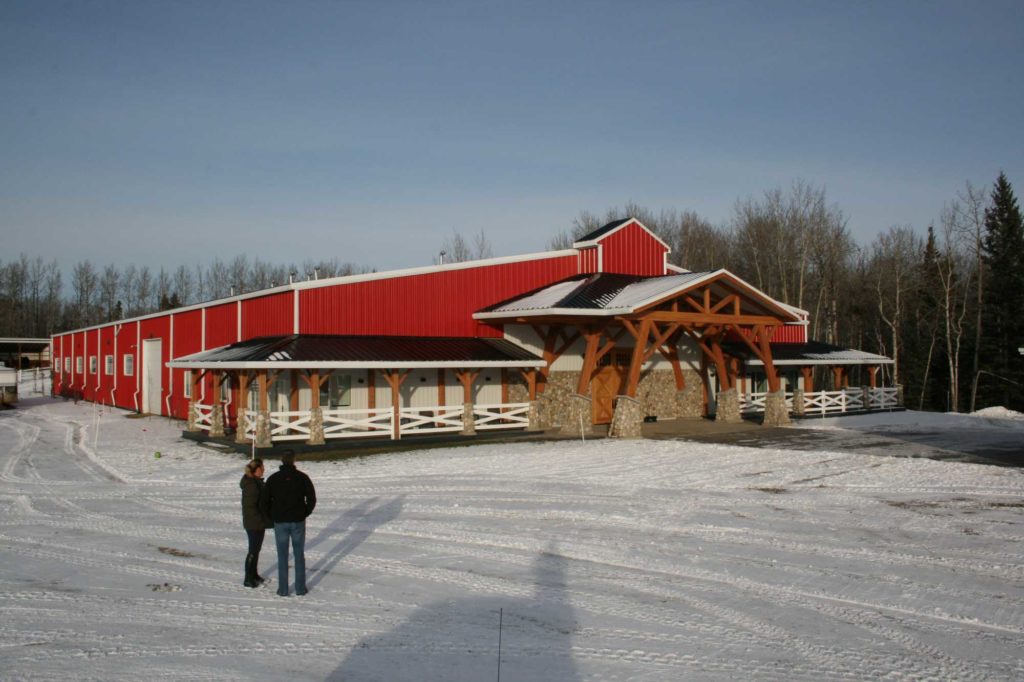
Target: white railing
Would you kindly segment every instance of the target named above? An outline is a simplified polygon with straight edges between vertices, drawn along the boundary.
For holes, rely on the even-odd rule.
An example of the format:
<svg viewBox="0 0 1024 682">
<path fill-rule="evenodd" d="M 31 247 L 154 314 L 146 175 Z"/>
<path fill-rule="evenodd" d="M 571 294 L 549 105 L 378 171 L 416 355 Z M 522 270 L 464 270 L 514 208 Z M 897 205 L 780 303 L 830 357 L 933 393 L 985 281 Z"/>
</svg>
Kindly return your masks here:
<svg viewBox="0 0 1024 682">
<path fill-rule="evenodd" d="M 400 407 L 400 434 L 415 433 L 439 433 L 461 431 L 464 427 L 463 419 L 464 411 L 463 405 L 449 406 Z"/>
<path fill-rule="evenodd" d="M 392 407 L 386 408 L 360 409 L 337 408 L 333 409 L 322 408 L 324 439 L 382 436 L 389 436 L 393 433 L 394 423 Z"/>
<path fill-rule="evenodd" d="M 196 428 L 209 431 L 212 427 L 212 418 L 213 406 L 196 402 L 193 406 L 194 424 Z"/>
<path fill-rule="evenodd" d="M 860 388 L 848 388 L 837 391 L 826 391 L 806 393 L 804 409 L 805 414 L 841 413 L 853 410 L 864 410 L 864 391 Z"/>
<path fill-rule="evenodd" d="M 310 436 L 309 422 L 312 414 L 308 411 L 276 411 L 269 413 L 271 440 L 308 440 Z"/>
<path fill-rule="evenodd" d="M 529 427 L 529 403 L 510 403 L 506 404 L 474 405 L 473 413 L 475 429 L 480 430 L 524 428 Z"/>
<path fill-rule="evenodd" d="M 869 409 L 891 409 L 899 406 L 898 393 L 898 387 L 881 387 L 868 389 L 869 403 Z"/>
<path fill-rule="evenodd" d="M 244 409 L 245 419 L 245 437 L 249 440 L 255 440 L 256 434 L 256 425 L 258 412 L 250 409 Z"/>
<path fill-rule="evenodd" d="M 395 413 L 392 407 L 367 409 L 322 409 L 324 440 L 344 438 L 361 438 L 379 436 L 394 437 Z M 401 407 L 398 412 L 400 435 L 448 433 L 462 431 L 465 427 L 463 405 L 434 405 L 417 407 Z M 527 428 L 529 424 L 529 403 L 473 405 L 474 428 L 482 430 Z M 277 411 L 269 413 L 271 441 L 309 440 L 311 412 L 307 411 Z M 195 422 L 198 427 L 209 430 L 212 419 L 212 407 L 196 403 Z M 257 411 L 245 409 L 245 439 L 253 440 L 256 436 Z"/>
<path fill-rule="evenodd" d="M 765 405 L 766 399 L 769 394 L 768 392 L 753 392 L 740 395 L 740 405 L 741 413 L 763 413 L 765 410 Z M 787 392 L 785 395 L 786 405 L 787 409 L 792 410 L 793 406 L 793 393 Z"/>
</svg>

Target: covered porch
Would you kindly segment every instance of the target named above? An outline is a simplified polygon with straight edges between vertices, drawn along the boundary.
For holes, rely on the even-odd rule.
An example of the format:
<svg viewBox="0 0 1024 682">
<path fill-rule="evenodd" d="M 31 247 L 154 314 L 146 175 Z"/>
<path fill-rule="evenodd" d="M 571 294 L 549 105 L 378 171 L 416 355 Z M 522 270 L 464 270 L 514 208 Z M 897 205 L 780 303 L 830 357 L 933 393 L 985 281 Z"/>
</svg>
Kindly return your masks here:
<svg viewBox="0 0 1024 682">
<path fill-rule="evenodd" d="M 413 435 L 450 434 L 468 435 L 497 430 L 537 430 L 536 376 L 544 361 L 505 339 L 290 335 L 255 339 L 181 358 L 167 364 L 172 369 L 184 370 L 189 402 L 187 431 L 221 439 L 232 434 L 235 442 L 265 448 L 281 443 L 302 443 L 315 446 L 346 439 L 399 439 Z M 528 390 L 512 396 L 510 376 L 521 376 Z M 207 376 L 212 376 L 215 390 L 205 397 L 202 389 Z"/>
</svg>

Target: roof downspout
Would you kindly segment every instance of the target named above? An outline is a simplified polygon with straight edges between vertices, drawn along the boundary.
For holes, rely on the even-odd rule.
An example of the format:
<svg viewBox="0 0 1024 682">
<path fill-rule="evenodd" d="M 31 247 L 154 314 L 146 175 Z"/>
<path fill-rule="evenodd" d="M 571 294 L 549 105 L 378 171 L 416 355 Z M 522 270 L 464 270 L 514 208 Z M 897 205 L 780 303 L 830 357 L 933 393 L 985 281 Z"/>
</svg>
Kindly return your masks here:
<svg viewBox="0 0 1024 682">
<path fill-rule="evenodd" d="M 113 385 L 110 393 L 112 406 L 116 405 L 116 396 L 115 396 L 118 383 L 118 374 L 116 365 L 118 341 L 118 336 L 123 325 L 119 323 L 114 325 L 113 364 Z"/>
<path fill-rule="evenodd" d="M 141 352 L 140 346 L 141 340 L 140 321 L 136 320 L 136 343 L 134 347 L 135 351 L 133 358 L 133 373 L 135 377 L 136 389 L 133 398 L 133 400 L 136 412 L 140 412 L 139 407 L 139 393 L 141 389 L 139 378 L 139 373 L 136 360 L 137 360 Z"/>
<path fill-rule="evenodd" d="M 170 402 L 171 397 L 173 393 L 174 378 L 174 374 L 173 370 L 168 369 L 168 377 L 169 379 L 167 393 L 165 400 L 166 416 L 172 417 Z M 170 313 L 169 351 L 169 358 L 173 360 L 174 356 L 173 350 L 174 348 L 174 314 Z M 161 359 L 161 373 L 164 366 Z"/>
</svg>

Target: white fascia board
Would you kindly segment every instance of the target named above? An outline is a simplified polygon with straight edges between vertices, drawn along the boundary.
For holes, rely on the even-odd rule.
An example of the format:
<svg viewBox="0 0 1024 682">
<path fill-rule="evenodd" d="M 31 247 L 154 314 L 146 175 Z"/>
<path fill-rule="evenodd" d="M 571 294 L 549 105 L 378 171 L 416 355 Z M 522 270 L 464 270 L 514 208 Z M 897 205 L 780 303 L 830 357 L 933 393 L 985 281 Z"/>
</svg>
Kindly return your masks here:
<svg viewBox="0 0 1024 682">
<path fill-rule="evenodd" d="M 578 250 L 571 248 L 557 251 L 540 252 L 515 256 L 500 257 L 440 265 L 370 273 L 291 283 L 275 287 L 194 304 L 171 310 L 157 312 L 144 315 L 62 332 L 66 334 L 106 327 L 116 323 L 135 322 L 164 316 L 172 312 L 176 314 L 213 307 L 233 302 L 266 296 L 278 293 L 369 281 L 397 278 L 418 275 L 537 260 L 557 258 L 576 255 Z"/>
<path fill-rule="evenodd" d="M 336 285 L 405 277 L 442 272 L 493 266 L 535 260 L 549 259 L 576 255 L 578 250 L 570 248 L 558 251 L 543 252 L 514 256 L 500 257 L 439 265 L 345 276 L 325 279 L 296 282 L 290 286 L 300 290 L 317 288 Z"/>
<path fill-rule="evenodd" d="M 610 236 L 634 223 L 646 231 L 657 241 L 662 245 L 671 253 L 671 247 L 658 237 L 656 234 L 640 221 L 634 218 L 629 218 L 619 226 L 602 235 L 594 240 L 582 241 L 573 243 L 573 248 L 584 248 L 598 245 L 601 241 Z"/>
<path fill-rule="evenodd" d="M 674 272 L 678 274 L 684 274 L 688 273 L 692 271 L 670 263 L 666 263 L 666 269 L 670 271 Z"/>
<path fill-rule="evenodd" d="M 547 316 L 553 315 L 560 316 L 593 317 L 622 315 L 634 312 L 633 308 L 619 307 L 620 308 L 598 309 L 568 308 L 551 308 L 515 310 L 499 312 L 474 313 L 473 318 L 478 320 L 495 319 L 505 319 L 517 317 L 524 317 Z"/>
<path fill-rule="evenodd" d="M 4 343 L 28 345 L 34 344 L 45 345 L 50 343 L 51 339 L 49 338 L 23 338 L 11 337 L 13 338 L 4 337 L 0 339 L 0 343 Z M 54 336 L 58 336 L 61 334 L 54 334 Z"/>
<path fill-rule="evenodd" d="M 547 364 L 542 360 L 474 361 L 301 361 L 244 361 L 236 362 L 196 361 L 178 360 L 165 363 L 167 367 L 181 369 L 364 369 L 469 368 L 479 367 L 484 368 L 492 367 L 527 368 L 542 368 Z"/>
</svg>

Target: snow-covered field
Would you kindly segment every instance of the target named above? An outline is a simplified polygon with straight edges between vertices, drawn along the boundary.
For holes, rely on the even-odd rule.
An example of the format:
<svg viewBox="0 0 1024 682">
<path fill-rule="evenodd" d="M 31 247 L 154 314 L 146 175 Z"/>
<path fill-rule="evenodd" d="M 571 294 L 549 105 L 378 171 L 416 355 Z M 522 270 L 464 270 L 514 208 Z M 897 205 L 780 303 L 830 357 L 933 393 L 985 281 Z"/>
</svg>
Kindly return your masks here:
<svg viewBox="0 0 1024 682">
<path fill-rule="evenodd" d="M 789 451 L 668 441 L 521 443 L 406 452 L 300 465 L 316 483 L 320 501 L 306 531 L 310 594 L 286 598 L 241 586 L 245 538 L 240 523 L 238 479 L 245 459 L 212 451 L 179 439 L 181 423 L 157 418 L 130 418 L 120 411 L 30 397 L 17 410 L 0 413 L 0 679 L 495 680 L 735 680 L 945 679 L 1006 680 L 1024 679 L 1024 475 L 1017 468 L 821 451 Z M 276 556 L 269 535 L 260 572 L 274 577 Z M 928 429 L 957 428 L 958 419 L 939 420 Z M 883 419 L 928 421 L 910 412 Z"/>
</svg>

